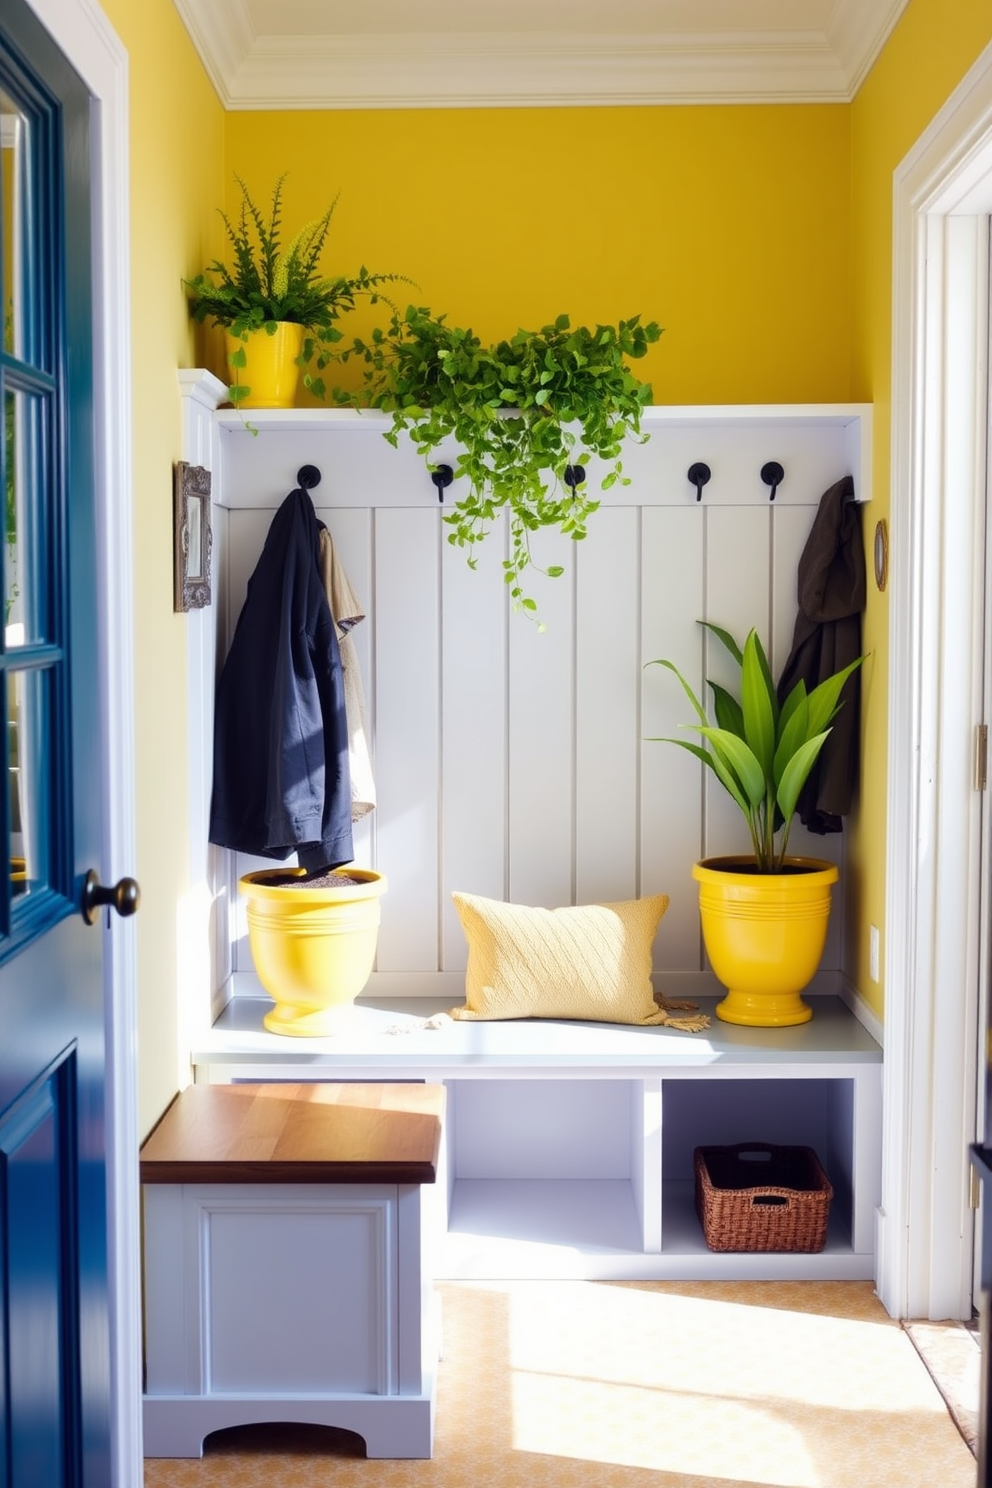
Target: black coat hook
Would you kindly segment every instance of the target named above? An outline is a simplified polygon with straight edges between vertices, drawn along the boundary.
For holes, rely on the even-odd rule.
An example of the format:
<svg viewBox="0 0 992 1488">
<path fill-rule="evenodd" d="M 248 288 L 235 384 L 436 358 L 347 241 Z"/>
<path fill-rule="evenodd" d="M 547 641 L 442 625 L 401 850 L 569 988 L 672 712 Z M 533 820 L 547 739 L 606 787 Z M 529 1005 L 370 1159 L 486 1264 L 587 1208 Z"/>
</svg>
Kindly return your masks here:
<svg viewBox="0 0 992 1488">
<path fill-rule="evenodd" d="M 586 478 L 586 472 L 584 466 L 577 464 L 575 465 L 569 464 L 564 467 L 563 476 L 564 483 L 574 492 L 575 488 L 585 482 Z"/>
<path fill-rule="evenodd" d="M 454 472 L 450 465 L 441 463 L 431 468 L 430 477 L 437 489 L 438 499 L 442 503 L 444 490 L 451 484 L 454 478 Z"/>
<path fill-rule="evenodd" d="M 774 501 L 777 489 L 784 478 L 784 468 L 778 461 L 771 461 L 763 465 L 760 472 L 761 480 L 771 488 L 769 500 Z"/>
<path fill-rule="evenodd" d="M 689 467 L 687 474 L 688 481 L 696 488 L 696 500 L 700 502 L 702 495 L 702 489 L 709 481 L 711 477 L 711 471 L 709 466 L 703 462 L 696 462 Z"/>
<path fill-rule="evenodd" d="M 301 467 L 297 474 L 298 487 L 308 490 L 313 488 L 320 484 L 322 478 L 320 470 L 314 465 L 307 464 Z"/>
</svg>

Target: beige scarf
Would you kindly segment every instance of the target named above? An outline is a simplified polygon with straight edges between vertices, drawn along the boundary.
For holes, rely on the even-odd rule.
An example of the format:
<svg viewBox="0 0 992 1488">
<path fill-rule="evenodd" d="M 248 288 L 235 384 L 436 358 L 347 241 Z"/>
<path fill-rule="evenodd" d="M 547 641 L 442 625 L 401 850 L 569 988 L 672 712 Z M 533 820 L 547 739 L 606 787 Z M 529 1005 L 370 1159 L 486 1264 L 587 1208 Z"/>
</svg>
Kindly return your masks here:
<svg viewBox="0 0 992 1488">
<path fill-rule="evenodd" d="M 352 820 L 357 821 L 375 809 L 376 797 L 367 726 L 364 694 L 356 649 L 350 633 L 354 626 L 365 618 L 364 611 L 335 552 L 330 533 L 324 527 L 320 534 L 319 557 L 322 577 L 337 635 L 344 682 L 344 697 L 349 740 L 349 766 L 351 778 Z"/>
</svg>

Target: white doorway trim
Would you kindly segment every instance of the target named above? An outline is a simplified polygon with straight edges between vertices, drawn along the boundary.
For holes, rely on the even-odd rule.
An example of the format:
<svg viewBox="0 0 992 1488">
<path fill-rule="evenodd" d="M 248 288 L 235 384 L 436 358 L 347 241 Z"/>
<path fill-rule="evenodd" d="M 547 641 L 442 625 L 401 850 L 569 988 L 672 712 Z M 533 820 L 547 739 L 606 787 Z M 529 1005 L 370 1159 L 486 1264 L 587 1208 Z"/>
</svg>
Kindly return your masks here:
<svg viewBox="0 0 992 1488">
<path fill-rule="evenodd" d="M 988 420 L 988 215 L 992 207 L 992 47 L 987 48 L 894 175 L 894 221 L 890 655 L 885 1038 L 882 1201 L 878 1235 L 878 1291 L 887 1311 L 899 1317 L 961 1318 L 971 1313 L 973 1241 L 968 1144 L 975 1136 L 982 956 L 982 796 L 975 787 L 974 727 L 984 719 L 986 456 Z"/>
<path fill-rule="evenodd" d="M 100 876 L 105 883 L 135 872 L 135 829 L 131 471 L 129 100 L 128 55 L 96 0 L 28 0 L 29 5 L 87 86 L 93 99 L 94 424 L 96 459 L 98 587 L 100 598 L 100 659 L 104 820 Z M 133 921 L 111 916 L 112 925 L 104 930 L 105 1014 L 107 1057 L 106 1102 L 110 1327 L 112 1485 L 131 1488 L 143 1481 L 139 1237 L 138 1132 L 136 1093 L 136 965 Z"/>
</svg>

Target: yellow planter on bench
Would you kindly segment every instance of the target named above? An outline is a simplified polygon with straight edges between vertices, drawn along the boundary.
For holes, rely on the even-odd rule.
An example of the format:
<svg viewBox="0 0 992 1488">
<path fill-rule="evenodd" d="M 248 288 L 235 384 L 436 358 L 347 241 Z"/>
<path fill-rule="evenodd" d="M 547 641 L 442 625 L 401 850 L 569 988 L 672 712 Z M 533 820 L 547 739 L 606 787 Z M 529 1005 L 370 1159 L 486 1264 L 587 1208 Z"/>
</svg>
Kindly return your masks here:
<svg viewBox="0 0 992 1488">
<path fill-rule="evenodd" d="M 831 890 L 839 875 L 836 865 L 819 859 L 785 858 L 785 871 L 772 874 L 756 872 L 753 858 L 722 857 L 703 860 L 693 866 L 693 876 L 699 883 L 699 904 L 704 944 L 714 971 L 728 991 L 715 1010 L 723 1021 L 754 1026 L 787 1026 L 810 1020 L 813 1011 L 799 996 L 818 970 L 826 939 L 831 903 Z"/>
<path fill-rule="evenodd" d="M 276 1005 L 263 1019 L 268 1031 L 295 1036 L 327 1036 L 340 1026 L 342 1011 L 348 1008 L 367 983 L 373 967 L 380 919 L 379 899 L 388 886 L 383 874 L 350 866 L 331 874 L 342 882 L 325 887 L 302 886 L 285 880 L 306 877 L 303 869 L 260 870 L 241 877 L 238 890 L 246 897 L 249 943 L 257 974 Z"/>
</svg>

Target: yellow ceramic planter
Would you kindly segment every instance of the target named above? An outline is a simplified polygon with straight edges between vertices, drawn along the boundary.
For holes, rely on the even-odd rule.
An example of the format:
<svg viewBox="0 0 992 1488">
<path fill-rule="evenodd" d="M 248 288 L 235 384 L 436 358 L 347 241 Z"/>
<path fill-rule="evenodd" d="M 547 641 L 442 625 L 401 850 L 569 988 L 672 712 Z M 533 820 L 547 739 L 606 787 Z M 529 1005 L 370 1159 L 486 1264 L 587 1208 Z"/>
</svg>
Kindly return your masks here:
<svg viewBox="0 0 992 1488">
<path fill-rule="evenodd" d="M 240 408 L 288 408 L 294 406 L 300 370 L 296 362 L 301 353 L 304 328 L 298 323 L 280 322 L 273 336 L 262 330 L 250 332 L 246 342 L 227 334 L 228 358 L 241 347 L 245 352 L 247 364 L 244 368 L 229 368 L 233 380 L 250 389 L 249 395 L 237 402 Z"/>
<path fill-rule="evenodd" d="M 728 857 L 707 859 L 694 865 L 693 876 L 699 883 L 699 903 L 704 944 L 713 970 L 728 992 L 715 1011 L 723 1021 L 754 1026 L 786 1026 L 806 1022 L 813 1012 L 800 995 L 819 967 L 828 929 L 832 886 L 839 877 L 837 866 L 819 859 L 786 858 L 787 873 L 761 874 L 746 870 L 752 859 Z"/>
<path fill-rule="evenodd" d="M 239 879 L 239 892 L 246 897 L 249 943 L 257 975 L 276 1005 L 264 1018 L 265 1027 L 273 1032 L 295 1036 L 326 1036 L 340 1029 L 342 1018 L 366 984 L 373 968 L 380 917 L 380 898 L 388 886 L 385 877 L 373 871 L 349 867 L 338 872 L 359 882 L 312 889 L 271 882 L 295 873 L 302 878 L 303 870 L 281 869 L 256 871 Z"/>
</svg>

